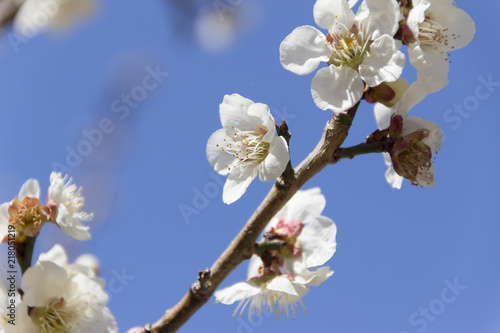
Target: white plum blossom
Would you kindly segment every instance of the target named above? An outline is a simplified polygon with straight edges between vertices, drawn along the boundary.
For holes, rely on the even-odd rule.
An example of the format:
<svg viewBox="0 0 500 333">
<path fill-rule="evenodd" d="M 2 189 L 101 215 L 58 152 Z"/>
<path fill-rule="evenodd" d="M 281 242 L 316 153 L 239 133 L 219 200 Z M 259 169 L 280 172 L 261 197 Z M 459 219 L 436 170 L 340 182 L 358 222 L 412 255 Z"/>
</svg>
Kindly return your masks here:
<svg viewBox="0 0 500 333">
<path fill-rule="evenodd" d="M 384 82 L 394 82 L 400 77 L 405 60 L 404 54 L 399 51 L 392 36 L 398 31 L 400 15 L 399 6 L 396 0 L 365 0 L 360 6 L 355 16 L 346 0 L 318 0 L 314 7 L 314 17 L 316 24 L 320 27 L 329 30 L 326 36 L 319 30 L 311 26 L 302 26 L 297 28 L 283 40 L 280 46 L 280 60 L 284 68 L 300 75 L 305 75 L 314 71 L 321 62 L 327 62 L 329 66 L 318 70 L 311 83 L 311 92 L 316 105 L 323 110 L 330 109 L 337 112 L 344 111 L 353 106 L 361 99 L 366 84 L 370 87 L 374 87 Z"/>
<path fill-rule="evenodd" d="M 276 130 L 276 125 L 267 105 L 254 102 L 237 94 L 225 95 L 223 102 L 220 105 L 220 117 L 223 128 L 212 134 L 208 141 L 206 148 L 207 159 L 217 172 L 222 175 L 228 175 L 223 191 L 223 201 L 227 204 L 233 203 L 243 195 L 249 185 L 258 173 L 261 181 L 265 182 L 273 180 L 280 176 L 284 171 L 290 159 L 287 144 L 284 138 L 280 136 L 275 136 Z"/>
<path fill-rule="evenodd" d="M 290 201 L 276 214 L 267 227 L 265 231 L 265 236 L 269 237 L 278 238 L 282 236 L 286 238 L 289 247 L 285 250 L 289 252 L 284 256 L 283 265 L 285 271 L 295 277 L 302 276 L 311 284 L 310 278 L 312 273 L 307 269 L 325 264 L 336 252 L 336 235 L 337 231 L 335 223 L 330 219 L 321 215 L 326 205 L 325 197 L 321 193 L 320 188 L 314 188 L 303 191 L 298 191 Z M 318 277 L 329 277 L 333 272 L 327 267 L 323 267 L 317 270 Z M 260 261 L 259 257 L 253 256 L 251 261 Z M 318 284 L 324 281 L 321 279 Z"/>
<path fill-rule="evenodd" d="M 14 19 L 14 27 L 15 31 L 21 34 L 25 37 L 30 38 L 36 34 L 48 28 L 52 30 L 61 30 L 66 29 L 75 22 L 93 13 L 95 5 L 93 0 L 24 0 L 21 5 Z"/>
<path fill-rule="evenodd" d="M 321 215 L 326 203 L 325 199 L 318 187 L 304 191 L 299 191 L 277 214 L 269 224 L 264 235 L 264 241 L 259 243 L 259 247 L 266 246 L 266 242 L 272 242 L 277 240 L 284 243 L 280 251 L 274 249 L 268 250 L 262 255 L 266 260 L 254 254 L 250 261 L 247 274 L 248 280 L 215 292 L 216 303 L 230 304 L 240 301 L 233 315 L 240 311 L 240 316 L 249 303 L 249 318 L 254 314 L 261 314 L 262 309 L 267 311 L 274 310 L 278 319 L 280 314 L 284 314 L 288 318 L 291 311 L 293 317 L 298 310 L 298 302 L 305 309 L 301 299 L 307 294 L 310 286 L 318 286 L 334 273 L 327 267 L 321 267 L 313 271 L 309 269 L 323 264 L 331 258 L 336 249 L 336 227 L 333 221 Z"/>
<path fill-rule="evenodd" d="M 435 185 L 434 178 L 435 171 L 432 159 L 440 148 L 442 144 L 442 132 L 438 125 L 422 118 L 414 116 L 408 116 L 408 111 L 426 96 L 424 85 L 419 80 L 410 86 L 403 96 L 400 102 L 391 109 L 380 104 L 376 104 L 374 110 L 375 116 L 379 129 L 385 129 L 392 125 L 393 116 L 401 116 L 402 127 L 391 153 L 384 153 L 384 159 L 388 169 L 385 175 L 387 181 L 393 188 L 400 189 L 404 178 L 411 180 L 412 184 L 427 187 L 431 187 Z"/>
<path fill-rule="evenodd" d="M 453 0 L 413 0 L 413 6 L 408 15 L 403 31 L 403 39 L 408 46 L 408 51 L 411 64 L 417 69 L 418 80 L 423 82 L 429 93 L 436 92 L 448 84 L 447 79 L 449 68 L 448 52 L 464 47 L 473 39 L 475 32 L 475 23 L 467 13 L 453 4 Z"/>
<path fill-rule="evenodd" d="M 4 333 L 20 333 L 31 332 L 35 333 L 90 332 L 118 332 L 115 320 L 106 306 L 108 297 L 103 290 L 103 285 L 96 279 L 68 264 L 66 255 L 61 246 L 55 246 L 52 250 L 40 256 L 40 260 L 33 266 L 27 269 L 23 276 L 21 287 L 23 294 L 22 300 L 17 305 L 17 312 L 16 325 L 7 325 Z M 55 259 L 55 262 L 48 259 Z"/>
<path fill-rule="evenodd" d="M 10 224 L 14 226 L 16 230 L 16 238 L 25 235 L 32 237 L 38 234 L 43 224 L 48 221 L 49 211 L 47 207 L 41 205 L 39 198 L 40 198 L 40 189 L 38 181 L 35 179 L 28 179 L 22 186 L 18 194 L 17 199 L 4 203 L 0 205 L 0 243 L 7 243 L 8 225 Z"/>
<path fill-rule="evenodd" d="M 89 227 L 82 224 L 81 221 L 88 221 L 92 219 L 92 215 L 81 210 L 84 204 L 84 199 L 81 193 L 82 189 L 77 187 L 66 174 L 63 178 L 61 173 L 52 172 L 50 176 L 50 185 L 47 196 L 47 204 L 50 209 L 52 214 L 51 218 L 65 233 L 78 240 L 86 240 L 90 238 L 88 231 Z"/>
</svg>

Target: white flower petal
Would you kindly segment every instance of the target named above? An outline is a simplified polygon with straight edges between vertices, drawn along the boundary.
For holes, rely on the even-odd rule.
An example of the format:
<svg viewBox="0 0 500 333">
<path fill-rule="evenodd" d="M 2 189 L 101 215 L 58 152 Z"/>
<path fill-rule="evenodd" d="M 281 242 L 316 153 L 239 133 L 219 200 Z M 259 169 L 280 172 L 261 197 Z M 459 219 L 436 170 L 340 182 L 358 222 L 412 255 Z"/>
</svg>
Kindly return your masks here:
<svg viewBox="0 0 500 333">
<path fill-rule="evenodd" d="M 300 283 L 305 284 L 309 286 L 318 286 L 331 276 L 334 272 L 330 270 L 328 266 L 323 266 L 325 267 L 321 267 L 314 271 L 305 270 L 301 272 L 301 274 L 296 277 L 296 281 Z"/>
<path fill-rule="evenodd" d="M 403 177 L 398 175 L 395 171 L 392 165 L 392 161 L 389 153 L 383 153 L 384 161 L 388 168 L 385 174 L 385 176 L 387 183 L 392 186 L 391 187 L 399 190 L 401 188 L 403 180 Z"/>
<path fill-rule="evenodd" d="M 40 189 L 38 181 L 35 179 L 28 179 L 22 186 L 19 192 L 18 197 L 19 200 L 23 200 L 26 197 L 31 197 L 40 198 Z"/>
<path fill-rule="evenodd" d="M 289 220 L 298 220 L 306 223 L 320 216 L 326 205 L 326 200 L 319 187 L 311 188 L 312 189 L 298 191 L 279 213 L 275 216 L 280 218 L 283 217 Z"/>
<path fill-rule="evenodd" d="M 259 269 L 263 264 L 263 263 L 260 257 L 255 254 L 253 254 L 249 261 L 247 271 L 247 278 L 250 279 L 259 276 Z"/>
<path fill-rule="evenodd" d="M 410 63 L 417 69 L 417 75 L 418 81 L 422 82 L 428 93 L 438 92 L 450 82 L 447 79 L 449 68 L 449 63 L 445 55 L 426 51 L 417 43 L 413 43 L 408 46 L 408 51 L 410 59 Z"/>
<path fill-rule="evenodd" d="M 63 247 L 59 244 L 55 244 L 48 252 L 40 254 L 38 261 L 50 261 L 55 263 L 61 267 L 65 268 L 68 264 L 68 258 L 66 253 Z"/>
<path fill-rule="evenodd" d="M 262 141 L 270 143 L 275 135 L 276 129 L 276 125 L 274 119 L 271 114 L 268 106 L 264 104 L 260 103 L 256 103 L 251 105 L 248 109 L 248 115 L 252 118 L 254 125 L 254 129 L 261 133 L 265 133 Z"/>
<path fill-rule="evenodd" d="M 311 86 L 311 91 L 314 101 L 319 108 L 323 110 L 330 109 L 337 112 L 341 112 L 346 110 L 355 105 L 361 98 L 363 94 L 364 85 L 357 71 L 347 67 L 338 68 L 331 64 L 329 67 L 323 68 L 318 71 L 312 81 Z"/>
<path fill-rule="evenodd" d="M 322 265 L 328 261 L 334 254 L 336 250 L 336 237 L 337 229 L 335 223 L 329 218 L 322 216 L 318 216 L 313 220 L 306 223 L 301 233 L 297 238 L 302 246 L 303 255 L 305 259 L 305 263 L 307 267 L 313 267 Z"/>
<path fill-rule="evenodd" d="M 28 306 L 42 306 L 56 298 L 60 298 L 68 287 L 69 280 L 66 270 L 55 263 L 50 261 L 39 261 L 36 265 L 29 267 L 23 275 L 22 284 L 22 290 L 24 291 L 23 300 Z"/>
<path fill-rule="evenodd" d="M 348 0 L 349 8 L 351 8 L 355 6 L 358 1 L 359 0 Z"/>
<path fill-rule="evenodd" d="M 283 137 L 279 136 L 274 136 L 270 146 L 269 154 L 265 159 L 259 166 L 259 179 L 263 182 L 267 182 L 275 179 L 279 177 L 285 170 L 290 158 L 286 141 Z"/>
<path fill-rule="evenodd" d="M 232 130 L 233 126 L 239 130 L 255 130 L 255 124 L 252 119 L 248 114 L 247 110 L 254 102 L 235 93 L 231 95 L 225 95 L 223 101 L 219 106 L 219 110 L 222 127 L 228 130 Z"/>
<path fill-rule="evenodd" d="M 392 82 L 397 80 L 400 76 L 405 63 L 405 57 L 403 53 L 397 49 L 393 38 L 388 35 L 384 35 L 374 40 L 370 47 L 370 56 L 365 56 L 363 63 L 359 67 L 359 72 L 364 81 L 371 87 L 377 86 L 383 82 Z"/>
<path fill-rule="evenodd" d="M 215 291 L 214 295 L 216 299 L 214 303 L 220 303 L 229 305 L 233 303 L 258 294 L 260 292 L 260 288 L 256 286 L 253 282 L 249 281 L 250 282 L 243 282 L 237 283 L 229 287 L 219 290 Z"/>
<path fill-rule="evenodd" d="M 8 240 L 8 228 L 10 216 L 8 212 L 8 208 L 10 205 L 10 203 L 4 203 L 0 205 L 0 243 L 5 242 L 5 244 Z"/>
<path fill-rule="evenodd" d="M 430 175 L 434 176 L 435 174 L 434 164 L 431 164 L 430 168 L 424 170 L 423 168 L 419 168 L 420 171 L 421 172 L 417 174 L 416 180 L 418 184 L 419 185 L 425 187 L 433 187 L 435 186 L 435 182 L 433 177 L 431 178 L 427 178 L 426 175 Z"/>
<path fill-rule="evenodd" d="M 242 172 L 240 168 L 231 172 L 228 177 L 224 186 L 223 191 L 223 202 L 227 204 L 231 204 L 237 200 L 245 193 L 247 188 L 252 181 L 257 175 L 257 168 L 247 167 Z"/>
<path fill-rule="evenodd" d="M 317 25 L 322 28 L 328 29 L 332 26 L 338 25 L 347 27 L 349 29 L 351 28 L 355 20 L 355 16 L 350 7 L 353 7 L 345 0 L 317 0 L 314 6 L 313 11 L 314 18 Z"/>
<path fill-rule="evenodd" d="M 303 292 L 303 289 L 299 287 L 298 289 L 296 285 L 293 284 L 293 283 L 289 278 L 283 277 L 278 276 L 271 280 L 267 283 L 267 289 L 274 291 L 285 293 L 299 298 L 301 293 Z"/>
<path fill-rule="evenodd" d="M 222 175 L 227 175 L 230 171 L 228 168 L 233 165 L 236 158 L 231 154 L 221 149 L 224 144 L 224 140 L 229 141 L 227 140 L 232 140 L 232 133 L 224 129 L 219 129 L 211 135 L 207 143 L 206 150 L 206 155 L 209 162 L 211 166 L 213 166 L 215 171 Z"/>
<path fill-rule="evenodd" d="M 82 224 L 79 218 L 74 216 L 73 214 L 70 214 L 64 205 L 60 205 L 58 210 L 58 214 L 56 222 L 59 227 L 60 227 L 62 231 L 69 235 L 78 240 L 86 240 L 90 239 L 90 235 L 88 231 L 89 227 Z"/>
<path fill-rule="evenodd" d="M 374 114 L 378 129 L 382 130 L 388 128 L 390 124 L 390 120 L 393 113 L 394 113 L 394 109 L 386 106 L 380 103 L 376 103 L 374 107 Z"/>
<path fill-rule="evenodd" d="M 407 21 L 407 25 L 416 39 L 418 40 L 419 30 L 419 24 L 425 20 L 425 14 L 426 10 L 431 6 L 430 1 L 424 0 L 417 3 L 413 0 L 413 8 L 410 10 Z"/>
<path fill-rule="evenodd" d="M 422 101 L 428 94 L 428 93 L 423 82 L 419 81 L 414 81 L 408 88 L 404 94 L 400 101 L 395 107 L 395 113 L 404 117 L 407 117 L 409 110 Z"/>
<path fill-rule="evenodd" d="M 331 52 L 326 45 L 326 37 L 321 31 L 311 26 L 301 26 L 292 31 L 283 41 L 280 46 L 280 60 L 283 67 L 288 70 L 296 74 L 301 75 L 309 74 L 316 69 L 320 62 L 328 62 Z"/>
<path fill-rule="evenodd" d="M 384 34 L 392 36 L 396 33 L 399 27 L 400 13 L 400 8 L 398 2 L 395 0 L 386 0 L 382 1 L 378 0 L 364 0 L 361 4 L 356 15 L 356 20 L 362 24 L 362 26 L 368 28 L 367 35 L 371 35 L 371 39 L 375 39 Z"/>
<path fill-rule="evenodd" d="M 443 45 L 443 51 L 450 51 L 462 48 L 471 42 L 475 34 L 475 23 L 469 15 L 465 11 L 450 4 L 449 6 L 443 6 L 441 11 L 437 12 L 434 7 L 434 0 L 429 9 L 431 13 L 431 19 L 432 19 L 441 25 L 446 28 L 447 43 Z"/>
<path fill-rule="evenodd" d="M 409 117 L 404 120 L 404 123 L 402 135 L 405 136 L 421 129 L 427 129 L 430 135 L 421 141 L 431 148 L 433 154 L 437 152 L 440 148 L 442 144 L 442 133 L 440 127 L 436 124 L 432 122 L 419 117 L 413 116 L 414 117 Z"/>
</svg>

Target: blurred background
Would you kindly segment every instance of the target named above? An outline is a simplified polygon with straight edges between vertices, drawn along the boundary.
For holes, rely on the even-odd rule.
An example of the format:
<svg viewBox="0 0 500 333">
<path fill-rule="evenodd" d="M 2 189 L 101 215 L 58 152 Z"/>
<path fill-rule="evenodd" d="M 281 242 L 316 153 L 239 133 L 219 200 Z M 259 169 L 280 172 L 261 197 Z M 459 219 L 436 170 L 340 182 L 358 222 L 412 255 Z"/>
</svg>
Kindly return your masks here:
<svg viewBox="0 0 500 333">
<path fill-rule="evenodd" d="M 126 1 L 93 1 L 93 11 L 65 30 L 46 30 L 26 39 L 8 25 L 0 33 L 0 202 L 11 201 L 27 178 L 40 180 L 43 203 L 52 169 L 69 174 L 83 189 L 87 210 L 94 212 L 91 241 L 77 242 L 52 226 L 43 229 L 38 239 L 34 259 L 57 243 L 64 244 L 72 261 L 81 253 L 92 253 L 101 260 L 100 275 L 107 280 L 106 290 L 110 295 L 109 306 L 118 323 L 120 331 L 155 321 L 182 298 L 201 270 L 213 264 L 273 185 L 255 180 L 241 199 L 228 207 L 221 200 L 224 178 L 216 174 L 206 160 L 205 147 L 208 137 L 221 126 L 217 109 L 225 94 L 238 93 L 254 101 L 268 104 L 277 123 L 285 118 L 293 135 L 290 148 L 293 165 L 297 165 L 315 146 L 332 112 L 318 110 L 309 94 L 313 74 L 301 77 L 283 69 L 279 61 L 279 44 L 297 25 L 315 25 L 312 10 L 315 1 L 209 0 L 186 0 Z M 446 137 L 436 161 L 436 187 L 428 189 L 413 186 L 405 179 L 402 190 L 392 190 L 383 177 L 386 169 L 382 156 L 374 154 L 340 162 L 314 177 L 304 188 L 320 186 L 328 204 L 323 214 L 335 220 L 338 228 L 338 250 L 328 264 L 336 273 L 303 299 L 307 313 L 298 313 L 295 319 L 277 321 L 273 315 L 232 317 L 235 306 L 207 303 L 179 332 L 249 333 L 254 332 L 407 332 L 500 333 L 500 285 L 499 152 L 496 135 L 500 117 L 496 99 L 500 97 L 500 69 L 495 62 L 498 57 L 498 3 L 461 1 L 459 5 L 476 21 L 476 36 L 469 46 L 452 53 L 448 87 L 428 97 L 411 112 L 439 124 Z M 357 144 L 376 128 L 372 106 L 364 103 L 360 108 L 345 146 Z M 246 278 L 245 262 L 223 283 L 222 288 Z M 415 80 L 415 70 L 409 65 L 402 76 L 410 81 Z M 1 18 L 8 17 L 6 6 Z"/>
</svg>

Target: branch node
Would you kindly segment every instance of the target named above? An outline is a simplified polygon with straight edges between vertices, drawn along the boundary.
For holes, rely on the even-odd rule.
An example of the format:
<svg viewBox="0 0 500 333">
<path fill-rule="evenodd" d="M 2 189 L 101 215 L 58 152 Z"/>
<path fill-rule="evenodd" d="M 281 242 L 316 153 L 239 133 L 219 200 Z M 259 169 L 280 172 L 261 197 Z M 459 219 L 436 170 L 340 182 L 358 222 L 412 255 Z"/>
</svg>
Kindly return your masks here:
<svg viewBox="0 0 500 333">
<path fill-rule="evenodd" d="M 193 294 L 196 298 L 203 299 L 208 299 L 210 296 L 205 292 L 210 289 L 212 285 L 210 281 L 211 273 L 210 269 L 207 268 L 203 271 L 199 270 L 198 275 L 198 281 L 192 285 L 191 290 Z"/>
</svg>

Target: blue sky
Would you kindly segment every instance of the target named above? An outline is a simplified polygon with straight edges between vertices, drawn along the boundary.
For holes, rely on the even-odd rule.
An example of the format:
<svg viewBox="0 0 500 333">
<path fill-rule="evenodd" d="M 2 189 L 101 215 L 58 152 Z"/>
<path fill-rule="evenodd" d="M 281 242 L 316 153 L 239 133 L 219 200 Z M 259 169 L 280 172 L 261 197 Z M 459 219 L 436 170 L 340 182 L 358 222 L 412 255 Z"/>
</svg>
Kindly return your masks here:
<svg viewBox="0 0 500 333">
<path fill-rule="evenodd" d="M 293 136 L 290 151 L 295 166 L 313 149 L 332 113 L 317 109 L 310 95 L 311 75 L 301 77 L 283 69 L 279 61 L 279 43 L 298 25 L 314 25 L 312 14 L 313 1 L 221 1 L 235 9 L 222 17 L 229 22 L 234 12 L 238 28 L 234 40 L 224 49 L 212 52 L 195 40 L 190 14 L 182 13 L 166 1 L 110 1 L 100 2 L 95 16 L 61 34 L 42 34 L 14 47 L 8 39 L 10 30 L 4 30 L 0 42 L 0 155 L 0 202 L 11 200 L 27 178 L 37 178 L 46 190 L 53 166 L 63 167 L 84 190 L 89 209 L 96 215 L 91 225 L 92 240 L 77 243 L 52 226 L 44 229 L 36 243 L 36 253 L 49 250 L 55 241 L 65 245 L 72 260 L 85 251 L 97 255 L 101 261 L 101 275 L 107 280 L 111 311 L 115 315 L 121 331 L 156 320 L 181 299 L 200 270 L 211 266 L 246 221 L 273 184 L 254 181 L 241 199 L 229 206 L 221 203 L 223 177 L 216 175 L 205 158 L 205 144 L 211 133 L 220 128 L 218 107 L 225 94 L 237 93 L 270 106 L 277 122 L 285 116 Z M 328 204 L 323 214 L 334 220 L 338 228 L 336 255 L 327 263 L 336 273 L 304 298 L 307 314 L 299 313 L 294 320 L 277 320 L 273 315 L 256 318 L 250 323 L 246 317 L 230 317 L 236 307 L 207 303 L 179 332 L 299 332 L 392 333 L 415 332 L 494 333 L 500 331 L 499 205 L 500 163 L 496 134 L 500 118 L 495 100 L 500 96 L 500 70 L 495 62 L 498 57 L 497 16 L 500 5 L 495 2 L 458 2 L 476 22 L 476 36 L 469 46 L 452 53 L 448 87 L 428 97 L 411 112 L 439 124 L 447 138 L 436 159 L 436 187 L 430 189 L 415 187 L 405 180 L 400 191 L 390 189 L 384 178 L 385 167 L 382 157 L 376 154 L 345 160 L 315 176 L 304 188 L 320 186 Z M 345 146 L 357 144 L 376 128 L 371 105 L 362 103 Z M 245 262 L 221 286 L 226 286 L 246 278 Z M 416 74 L 408 63 L 402 76 L 412 81 Z M 179 210 L 187 205 L 197 212 L 186 218 Z M 141 101 L 127 103 L 122 97 L 134 93 Z M 489 96 L 478 99 L 476 89 L 487 89 Z M 94 144 L 83 144 L 94 133 Z M 457 112 L 457 106 L 466 104 L 465 112 Z M 206 1 L 207 9 L 217 2 Z"/>
</svg>

